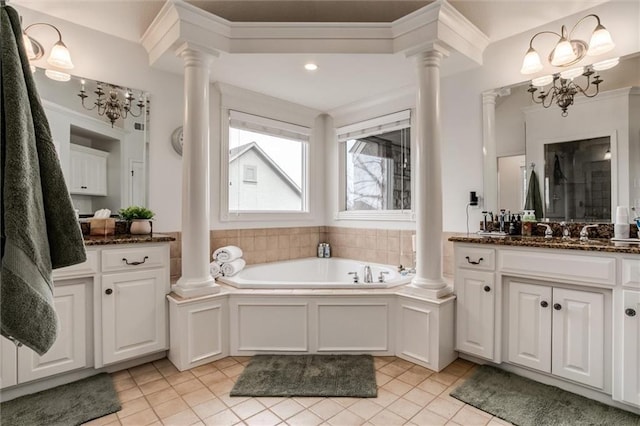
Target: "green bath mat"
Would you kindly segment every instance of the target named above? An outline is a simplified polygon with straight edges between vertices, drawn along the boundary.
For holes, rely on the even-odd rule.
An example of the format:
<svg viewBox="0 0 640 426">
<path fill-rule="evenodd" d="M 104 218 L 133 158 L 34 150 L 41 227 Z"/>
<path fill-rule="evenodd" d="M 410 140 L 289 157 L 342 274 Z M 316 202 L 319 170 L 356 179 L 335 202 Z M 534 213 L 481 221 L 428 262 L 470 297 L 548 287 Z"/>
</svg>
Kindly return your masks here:
<svg viewBox="0 0 640 426">
<path fill-rule="evenodd" d="M 111 376 L 105 372 L 101 374 L 33 394 L 23 396 L 0 404 L 0 417 L 2 425 L 38 426 L 42 425 L 53 426 L 67 426 L 78 425 L 115 412 L 122 409 L 114 388 Z"/>
<path fill-rule="evenodd" d="M 563 390 L 553 386 L 547 385 L 489 366 L 479 366 L 475 374 L 453 391 L 450 395 L 470 405 L 516 425 L 525 426 L 556 425 L 591 425 L 640 426 L 640 416 Z"/>
<path fill-rule="evenodd" d="M 359 397 L 368 398 L 377 396 L 377 389 L 373 357 L 369 355 L 258 355 L 253 357 L 230 392 L 230 396 L 279 397 L 299 396 L 308 397 Z"/>
</svg>

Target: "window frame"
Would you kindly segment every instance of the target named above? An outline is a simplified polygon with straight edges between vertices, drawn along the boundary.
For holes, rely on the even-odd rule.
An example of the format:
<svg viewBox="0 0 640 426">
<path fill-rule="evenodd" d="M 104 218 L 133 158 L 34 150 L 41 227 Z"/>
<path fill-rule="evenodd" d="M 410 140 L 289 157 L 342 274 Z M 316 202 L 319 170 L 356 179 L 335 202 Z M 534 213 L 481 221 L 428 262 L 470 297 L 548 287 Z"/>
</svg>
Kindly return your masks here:
<svg viewBox="0 0 640 426">
<path fill-rule="evenodd" d="M 221 115 L 220 168 L 220 218 L 222 222 L 245 221 L 286 221 L 307 220 L 311 219 L 310 204 L 310 181 L 309 166 L 313 129 L 307 126 L 289 123 L 280 119 L 268 117 L 251 112 L 247 112 L 241 108 L 232 108 L 223 106 L 220 111 Z M 243 115 L 257 117 L 263 122 L 275 124 L 282 123 L 307 134 L 307 140 L 301 140 L 303 161 L 301 173 L 302 177 L 301 187 L 302 195 L 302 210 L 291 211 L 283 210 L 257 210 L 253 211 L 235 210 L 230 209 L 229 202 L 229 142 L 232 111 Z"/>
<path fill-rule="evenodd" d="M 401 128 L 410 128 L 410 134 L 409 147 L 414 150 L 415 142 L 414 119 L 415 115 L 412 108 L 392 113 L 344 126 L 335 129 L 335 142 L 338 146 L 338 186 L 338 210 L 334 216 L 334 220 L 353 220 L 410 222 L 415 221 L 414 202 L 415 185 L 414 164 L 414 155 L 411 159 L 411 208 L 394 210 L 346 210 L 346 165 L 347 157 L 345 148 L 347 140 L 381 134 Z M 409 125 L 400 127 L 392 123 L 404 122 Z M 348 139 L 345 135 L 354 136 Z M 379 127 L 378 131 L 372 130 Z"/>
</svg>

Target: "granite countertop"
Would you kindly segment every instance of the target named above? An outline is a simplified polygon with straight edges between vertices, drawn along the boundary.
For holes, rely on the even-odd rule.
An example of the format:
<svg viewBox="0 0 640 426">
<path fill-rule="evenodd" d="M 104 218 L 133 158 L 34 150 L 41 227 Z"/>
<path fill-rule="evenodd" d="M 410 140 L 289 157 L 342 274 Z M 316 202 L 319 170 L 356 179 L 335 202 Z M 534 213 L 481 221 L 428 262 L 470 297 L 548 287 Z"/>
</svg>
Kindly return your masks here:
<svg viewBox="0 0 640 426">
<path fill-rule="evenodd" d="M 560 237 L 556 237 L 549 239 L 543 237 L 507 236 L 502 237 L 488 236 L 483 236 L 472 234 L 460 234 L 449 238 L 449 241 L 467 243 L 492 245 L 513 246 L 543 248 L 606 252 L 640 254 L 640 243 L 615 242 L 608 239 L 590 239 L 586 242 L 582 242 L 577 238 L 573 238 L 569 240 L 564 240 Z"/>
<path fill-rule="evenodd" d="M 117 235 L 105 236 L 95 236 L 83 235 L 85 246 L 107 245 L 124 244 L 151 243 L 175 241 L 175 238 L 168 235 L 160 234 L 134 235 L 128 234 L 115 234 Z"/>
</svg>

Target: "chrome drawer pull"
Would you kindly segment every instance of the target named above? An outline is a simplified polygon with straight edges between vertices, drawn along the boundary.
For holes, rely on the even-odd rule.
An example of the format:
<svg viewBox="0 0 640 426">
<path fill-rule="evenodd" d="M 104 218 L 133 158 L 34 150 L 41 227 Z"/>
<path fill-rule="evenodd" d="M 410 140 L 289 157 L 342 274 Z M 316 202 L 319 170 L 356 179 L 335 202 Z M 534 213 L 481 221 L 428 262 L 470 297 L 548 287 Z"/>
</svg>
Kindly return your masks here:
<svg viewBox="0 0 640 426">
<path fill-rule="evenodd" d="M 137 261 L 129 262 L 127 258 L 122 258 L 122 261 L 127 265 L 135 266 L 136 265 L 144 264 L 149 257 L 145 255 L 142 261 Z"/>
<path fill-rule="evenodd" d="M 466 260 L 467 260 L 469 264 L 477 265 L 481 263 L 484 259 L 481 257 L 477 260 L 479 261 L 474 261 L 470 260 L 469 256 L 466 256 Z"/>
</svg>

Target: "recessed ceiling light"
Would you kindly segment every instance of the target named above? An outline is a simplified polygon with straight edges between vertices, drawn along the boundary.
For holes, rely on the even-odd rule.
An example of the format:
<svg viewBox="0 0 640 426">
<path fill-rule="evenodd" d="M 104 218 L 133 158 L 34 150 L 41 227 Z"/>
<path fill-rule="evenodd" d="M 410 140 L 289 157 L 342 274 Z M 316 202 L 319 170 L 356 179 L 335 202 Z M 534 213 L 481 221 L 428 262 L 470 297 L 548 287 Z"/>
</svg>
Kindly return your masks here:
<svg viewBox="0 0 640 426">
<path fill-rule="evenodd" d="M 316 64 L 312 63 L 308 63 L 304 65 L 304 68 L 309 71 L 313 71 L 317 70 L 318 66 Z"/>
</svg>

